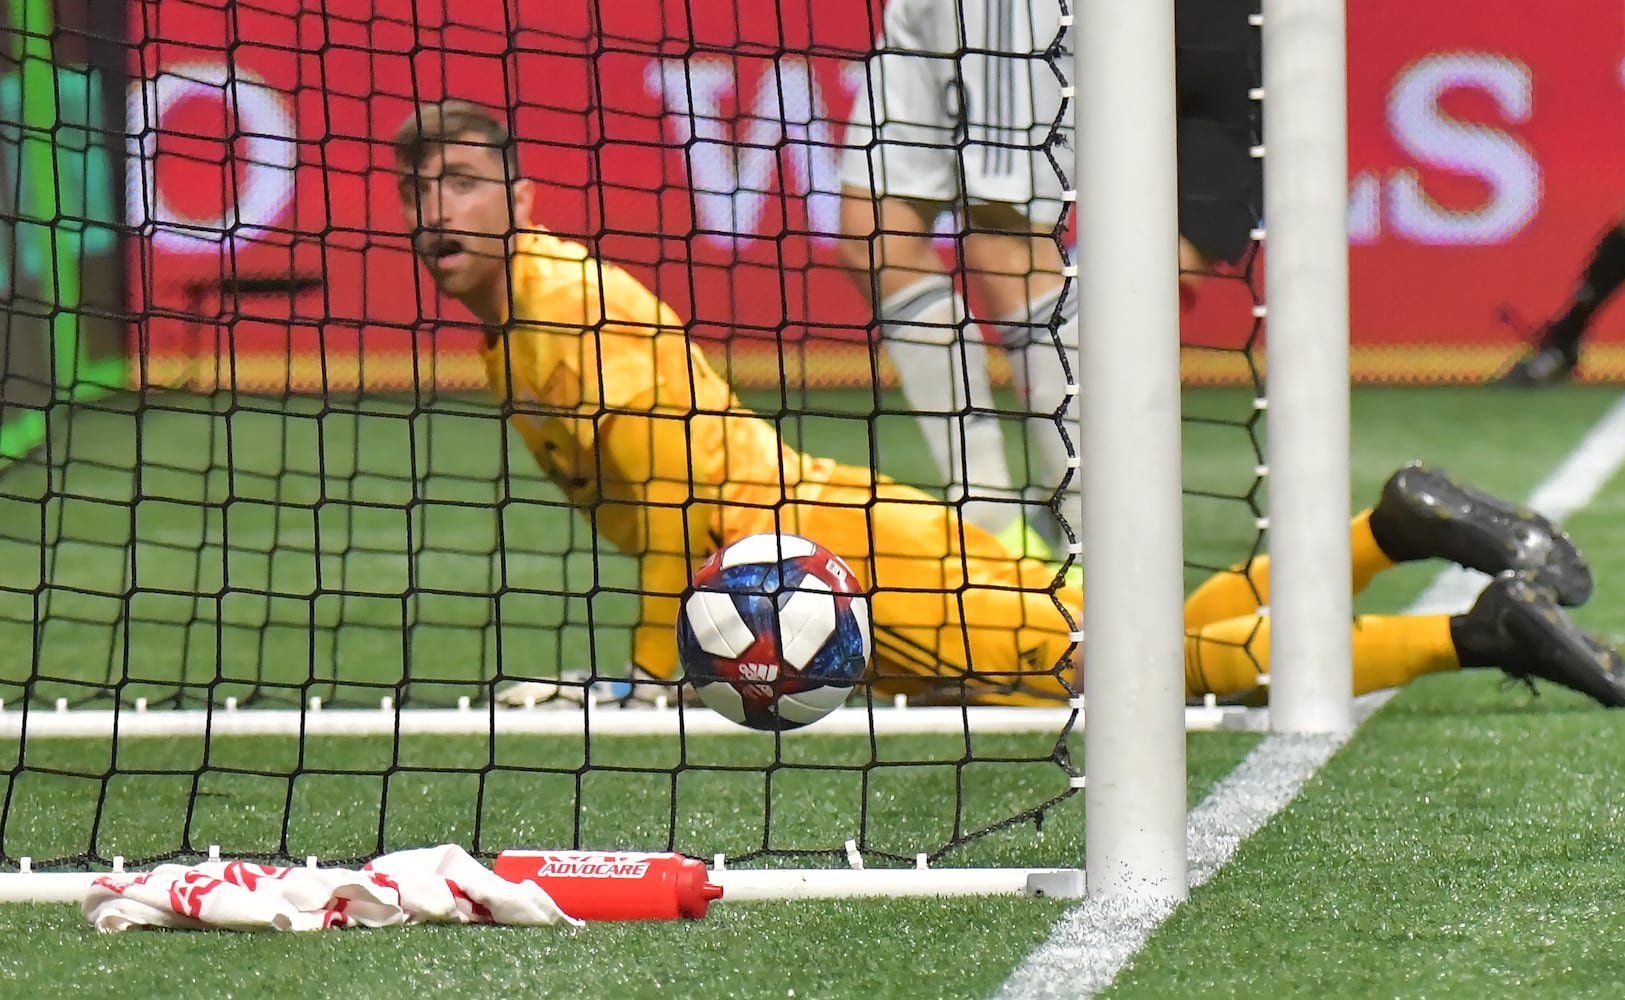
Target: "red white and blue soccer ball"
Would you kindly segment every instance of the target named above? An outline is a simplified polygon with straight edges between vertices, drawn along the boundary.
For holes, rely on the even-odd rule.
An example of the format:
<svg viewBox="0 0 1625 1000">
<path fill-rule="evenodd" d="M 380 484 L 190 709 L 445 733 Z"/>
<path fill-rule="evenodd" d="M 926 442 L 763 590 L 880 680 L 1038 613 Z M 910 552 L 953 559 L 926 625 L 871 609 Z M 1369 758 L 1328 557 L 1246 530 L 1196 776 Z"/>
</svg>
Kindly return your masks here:
<svg viewBox="0 0 1625 1000">
<path fill-rule="evenodd" d="M 678 625 L 679 656 L 687 678 L 704 704 L 737 723 L 760 730 L 785 732 L 818 721 L 846 701 L 867 670 L 872 653 L 868 603 L 848 565 L 825 547 L 797 535 L 768 533 L 744 537 L 714 553 L 698 571 L 683 599 Z"/>
</svg>

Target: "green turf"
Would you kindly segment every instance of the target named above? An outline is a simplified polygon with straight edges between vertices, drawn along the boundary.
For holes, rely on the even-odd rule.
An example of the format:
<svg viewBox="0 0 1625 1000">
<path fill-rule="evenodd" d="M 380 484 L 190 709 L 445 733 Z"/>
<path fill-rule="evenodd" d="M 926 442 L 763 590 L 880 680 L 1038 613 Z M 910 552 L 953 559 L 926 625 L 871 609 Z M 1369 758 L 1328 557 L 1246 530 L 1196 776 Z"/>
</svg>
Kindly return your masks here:
<svg viewBox="0 0 1625 1000">
<path fill-rule="evenodd" d="M 1625 991 L 1625 958 L 1614 945 L 1625 914 L 1624 832 L 1617 821 L 1625 802 L 1618 750 L 1625 741 L 1625 716 L 1606 713 L 1567 693 L 1548 692 L 1537 700 L 1485 678 L 1448 677 L 1417 684 L 1388 706 L 1324 769 L 1301 798 L 1241 849 L 1234 863 L 1173 918 L 1108 995 L 1112 998 L 1186 996 L 1608 997 Z"/>
<path fill-rule="evenodd" d="M 386 693 L 404 704 L 441 705 L 486 697 L 499 660 L 510 673 L 547 673 L 558 666 L 619 668 L 629 653 L 628 626 L 637 618 L 632 561 L 594 546 L 586 526 L 538 474 L 482 400 L 452 399 L 416 411 L 407 401 L 164 396 L 107 401 L 83 408 L 53 446 L 54 474 L 38 463 L 14 468 L 0 482 L 0 697 L 13 704 L 25 691 L 38 701 L 96 702 L 115 684 L 124 698 L 187 706 L 234 697 L 244 704 L 299 704 L 316 694 L 331 704 L 374 705 Z M 1257 543 L 1256 439 L 1250 393 L 1213 389 L 1192 394 L 1187 468 L 1188 583 L 1246 559 Z M 929 486 L 936 476 L 912 416 L 869 417 L 876 404 L 869 392 L 845 391 L 789 400 L 758 393 L 746 399 L 802 448 Z"/>
<path fill-rule="evenodd" d="M 0 994 L 9 998 L 68 994 L 167 997 L 445 996 L 716 997 L 976 997 L 988 995 L 1022 956 L 1042 939 L 1064 902 L 1025 899 L 812 902 L 716 905 L 703 923 L 593 924 L 579 931 L 472 928 L 361 931 L 299 936 L 164 933 L 98 936 L 72 906 L 0 906 L 0 946 L 0 981 Z M 1059 862 L 1082 851 L 1081 803 L 1074 798 L 1050 817 L 1041 834 L 1028 828 L 954 855 L 978 864 Z M 1188 798 L 1195 802 L 1257 742 L 1252 734 L 1212 733 L 1190 736 Z M 941 789 L 912 779 L 895 783 L 880 799 L 895 811 L 893 826 L 942 812 Z M 798 835 L 825 835 L 852 817 L 808 787 L 788 821 Z M 725 826 L 761 822 L 760 804 L 715 797 L 715 786 L 706 789 L 706 816 Z M 439 814 L 454 817 L 442 832 L 453 834 L 458 805 L 468 803 L 452 786 L 425 786 L 416 792 Z M 502 807 L 519 829 L 539 830 L 544 810 L 560 804 L 524 798 Z M 827 764 L 856 749 L 840 741 L 820 741 L 802 748 L 807 756 Z M 254 809 L 256 796 L 239 791 L 210 807 L 217 815 Z M 613 792 L 608 805 L 643 814 L 648 806 L 626 805 L 636 788 Z M 351 800 L 322 800 L 321 812 L 341 815 Z M 254 758 L 265 747 L 245 741 L 231 750 Z M 702 756 L 722 752 L 718 743 L 696 748 Z M 376 803 L 359 796 L 360 809 L 376 812 Z M 50 948 L 25 947 L 25 943 L 49 939 Z M 1022 784 L 1018 771 L 999 783 Z"/>
<path fill-rule="evenodd" d="M 400 401 L 285 401 L 169 396 L 116 400 L 83 410 L 53 445 L 73 458 L 57 473 L 22 465 L 0 480 L 0 697 L 105 705 L 107 692 L 189 707 L 234 696 L 246 705 L 293 705 L 316 693 L 331 703 L 375 704 L 380 693 L 420 705 L 489 696 L 499 643 L 508 670 L 623 661 L 634 608 L 629 560 L 593 554 L 585 530 L 526 462 L 505 469 L 503 429 L 478 399 L 443 400 L 429 416 Z M 457 842 L 486 853 L 521 845 L 723 852 L 741 864 L 841 864 L 844 840 L 857 837 L 871 864 L 910 864 L 920 851 L 947 865 L 1073 865 L 1083 856 L 1082 807 L 1052 736 L 687 739 L 469 737 L 48 740 L 0 744 L 0 856 L 56 861 L 123 854 L 135 864 L 175 852 L 351 859 L 424 843 Z M 694 942 L 693 927 L 594 928 L 581 934 L 489 935 L 497 965 L 526 977 L 509 988 L 534 988 L 537 967 L 560 966 L 551 994 L 650 995 L 701 991 L 711 968 L 729 967 L 741 937 L 803 960 L 775 974 L 810 995 L 848 993 L 858 981 L 907 996 L 917 974 L 881 958 L 859 968 L 826 967 L 824 948 L 783 926 L 774 907 L 718 908 L 706 958 L 671 949 L 673 934 Z M 867 434 L 868 393 L 826 393 L 815 399 L 750 398 L 799 447 L 932 485 L 913 418 L 884 418 Z M 978 961 L 945 942 L 928 953 L 943 994 L 984 992 L 1044 931 L 1060 903 L 1002 902 L 1008 915 L 984 928 Z M 942 921 L 951 904 L 906 902 L 808 905 L 834 941 L 868 939 Z M 1193 800 L 1256 742 L 1256 736 L 1193 736 L 1190 757 Z M 467 936 L 427 931 L 413 944 L 449 970 L 434 988 L 455 996 L 470 947 Z M 626 949 L 666 953 L 664 962 L 581 976 L 583 946 L 608 957 Z M 393 937 L 357 934 L 361 983 L 368 963 L 399 968 Z M 1255 534 L 1250 514 L 1207 536 L 1242 560 Z M 0 943 L 9 919 L 61 921 L 60 908 L 0 909 Z M 50 613 L 35 672 L 28 656 L 36 603 Z M 1250 417 L 1250 398 L 1232 392 L 1205 402 Z M 326 992 L 326 980 L 275 985 L 268 995 Z M 173 979 L 137 976 L 141 993 L 165 993 Z M 58 975 L 24 963 L 22 979 L 52 982 Z M 86 948 L 104 946 L 68 914 Z M 376 972 L 384 996 L 400 994 L 389 974 Z M 1204 459 L 1215 479 L 1225 452 Z M 755 995 L 760 985 L 741 978 L 739 995 Z M 463 993 L 486 996 L 483 977 Z M 309 953 L 298 964 L 330 966 Z M 39 539 L 53 542 L 42 564 Z"/>
<path fill-rule="evenodd" d="M 52 943 L 33 955 L 0 954 L 0 991 L 19 1000 L 60 996 L 207 997 L 276 1000 L 297 997 L 436 998 L 565 997 L 665 1000 L 669 998 L 918 997 L 977 999 L 989 995 L 1018 957 L 1042 941 L 1049 921 L 1065 907 L 1059 901 L 993 899 L 978 901 L 863 901 L 798 904 L 795 919 L 788 919 L 781 904 L 743 904 L 717 909 L 702 923 L 683 925 L 598 924 L 584 929 L 425 928 L 301 936 L 147 935 L 97 938 L 70 907 L 17 906 L 0 908 L 0 940 Z"/>
<path fill-rule="evenodd" d="M 82 408 L 53 443 L 54 465 L 15 467 L 0 483 L 0 698 L 101 708 L 111 699 L 188 707 L 234 698 L 245 707 L 297 706 L 318 695 L 329 705 L 449 705 L 462 696 L 483 704 L 505 676 L 624 663 L 636 599 L 631 560 L 596 550 L 583 524 L 536 473 L 483 400 L 453 397 L 416 409 L 406 400 L 175 396 L 128 397 Z M 221 745 L 169 740 L 158 764 L 144 741 L 0 747 L 0 765 L 8 766 L 0 857 L 147 857 L 219 843 L 227 851 L 350 857 L 439 838 L 493 851 L 524 837 L 589 846 L 672 846 L 701 853 L 837 852 L 847 837 L 903 859 L 973 841 L 961 854 L 975 861 L 979 832 L 1033 813 L 1067 792 L 1065 761 L 1051 761 L 1054 736 L 1016 753 L 979 740 L 858 743 L 842 753 L 843 770 L 818 772 L 768 742 L 728 739 L 713 761 L 656 741 L 577 740 L 569 745 L 476 739 L 423 752 L 442 773 L 410 760 L 411 741 L 339 741 L 278 751 L 273 741 Z M 914 417 L 873 414 L 873 395 L 855 390 L 787 400 L 758 392 L 746 400 L 796 446 L 932 486 Z M 1252 396 L 1232 391 L 1192 395 L 1211 446 L 1192 450 L 1192 476 L 1209 495 L 1192 499 L 1193 536 L 1202 537 L 1218 566 L 1245 558 L 1258 534 L 1246 494 L 1252 482 Z M 516 828 L 505 810 L 536 797 L 561 803 L 562 828 Z M 785 842 L 799 800 L 839 803 L 836 830 L 816 826 Z M 743 817 L 728 835 L 689 828 L 712 797 Z M 329 798 L 345 822 L 337 826 L 306 820 Z M 1229 501 L 1214 498 L 1234 468 L 1244 473 Z M 975 806 L 978 787 L 999 785 L 995 805 Z M 421 789 L 437 806 L 419 809 L 402 789 Z M 1031 780 L 996 756 L 1030 761 Z M 148 797 L 171 805 L 138 821 Z M 640 763 L 614 764 L 624 746 Z"/>
<path fill-rule="evenodd" d="M 170 398 L 133 416 L 112 403 L 75 421 L 68 472 L 49 479 L 25 465 L 0 478 L 0 697 L 101 699 L 106 686 L 191 705 L 228 695 L 286 705 L 309 694 L 375 705 L 380 690 L 430 705 L 484 694 L 497 658 L 620 663 L 631 567 L 612 556 L 592 565 L 585 532 L 521 462 L 499 496 L 501 437 L 475 401 L 439 401 L 436 416 L 305 408 L 268 402 Z M 784 740 L 744 736 L 690 741 L 685 752 L 658 740 L 346 738 L 295 742 L 261 739 L 0 742 L 0 774 L 8 773 L 0 855 L 149 854 L 206 847 L 339 857 L 447 839 L 494 850 L 513 842 L 713 851 L 821 851 L 858 831 L 878 850 L 934 849 L 1049 800 L 1065 782 L 1043 738 Z M 1537 698 L 1488 678 L 1439 677 L 1409 688 L 1157 935 L 1116 988 L 1121 995 L 1610 995 L 1624 977 L 1609 940 L 1620 919 L 1609 862 L 1623 790 L 1616 777 L 1617 721 L 1560 692 Z M 719 905 L 704 923 L 589 927 L 579 932 L 455 929 L 281 937 L 173 934 L 96 937 L 70 907 L 0 906 L 0 995 L 491 996 L 988 997 L 1064 907 L 1032 899 Z M 1433 459 L 1503 494 L 1526 495 L 1618 394 L 1607 389 L 1511 395 L 1474 389 L 1364 389 L 1354 394 L 1353 506 L 1367 504 L 1393 466 L 1410 457 Z M 1266 498 L 1253 473 L 1265 442 L 1246 393 L 1206 389 L 1186 394 L 1187 581 L 1247 557 Z M 927 482 L 926 459 L 908 420 L 853 434 L 866 393 L 751 404 L 782 419 L 787 436 L 811 450 Z M 1035 824 L 1023 821 L 950 851 L 943 864 L 1048 864 L 1082 856 L 1082 797 L 1072 796 Z M 1606 635 L 1625 636 L 1618 581 L 1625 569 L 1625 489 L 1615 485 L 1571 523 L 1598 570 L 1598 597 L 1577 616 Z M 1195 733 L 1188 742 L 1193 802 L 1255 743 L 1252 736 Z M 27 685 L 42 533 L 55 542 L 45 679 Z M 1429 581 L 1429 567 L 1387 572 L 1358 602 L 1362 610 L 1398 610 Z M 139 426 L 143 474 L 128 472 Z M 513 559 L 492 558 L 498 529 Z M 316 585 L 351 594 L 310 599 Z"/>
<path fill-rule="evenodd" d="M 1625 737 L 1625 717 L 1601 711 L 1580 696 L 1542 685 L 1538 697 L 1493 675 L 1445 675 L 1411 684 L 1374 717 L 1284 812 L 1242 847 L 1235 861 L 1163 927 L 1106 996 L 1446 997 L 1613 997 L 1625 990 L 1625 961 L 1613 945 L 1624 914 L 1616 853 L 1625 847 L 1618 820 L 1625 798 L 1618 760 Z M 1574 388 L 1531 394 L 1463 389 L 1356 393 L 1355 469 L 1372 472 L 1414 448 L 1378 429 L 1373 411 L 1412 394 L 1432 406 L 1420 429 L 1453 427 L 1459 438 L 1433 457 L 1507 496 L 1526 496 L 1619 396 L 1615 388 Z M 1625 485 L 1618 477 L 1566 525 L 1591 557 L 1597 593 L 1574 617 L 1617 642 L 1625 633 Z M 1403 583 L 1418 572 L 1387 574 Z"/>
<path fill-rule="evenodd" d="M 1078 797 L 1067 798 L 1068 773 L 1054 761 L 1055 735 L 799 737 L 740 735 L 676 738 L 483 736 L 311 737 L 303 741 L 266 737 L 30 741 L 23 751 L 15 741 L 0 742 L 0 793 L 7 793 L 3 829 L 6 855 L 28 854 L 44 864 L 84 851 L 89 830 L 99 857 L 152 858 L 182 847 L 201 854 L 213 843 L 232 856 L 273 853 L 348 860 L 427 843 L 455 842 L 485 853 L 515 846 L 682 850 L 705 857 L 721 852 L 739 861 L 763 852 L 813 865 L 844 861 L 841 845 L 854 836 L 875 863 L 888 854 L 899 864 L 968 840 L 952 857 L 951 864 L 1064 865 L 1081 853 Z M 1033 820 L 998 830 L 1015 816 Z"/>
</svg>

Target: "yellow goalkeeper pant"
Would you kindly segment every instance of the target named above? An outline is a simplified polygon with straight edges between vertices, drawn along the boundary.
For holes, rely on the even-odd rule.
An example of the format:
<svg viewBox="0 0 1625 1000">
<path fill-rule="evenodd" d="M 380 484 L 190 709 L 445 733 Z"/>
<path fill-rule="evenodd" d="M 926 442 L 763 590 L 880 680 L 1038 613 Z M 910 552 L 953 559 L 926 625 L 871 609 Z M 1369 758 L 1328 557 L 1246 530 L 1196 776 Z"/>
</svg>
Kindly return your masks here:
<svg viewBox="0 0 1625 1000">
<path fill-rule="evenodd" d="M 842 466 L 824 483 L 800 485 L 796 498 L 779 509 L 778 529 L 814 539 L 844 558 L 870 594 L 871 629 L 874 640 L 873 688 L 881 697 L 904 693 L 915 699 L 1028 705 L 1057 703 L 1070 696 L 1072 634 L 1084 599 L 1081 589 L 1057 585 L 1055 568 L 1037 560 L 1017 560 L 994 536 L 960 520 L 955 509 L 918 489 L 883 479 L 876 481 L 868 470 Z"/>
<path fill-rule="evenodd" d="M 846 558 L 872 595 L 871 614 L 875 646 L 874 684 L 877 694 L 1007 705 L 1052 705 L 1081 690 L 1081 680 L 1071 666 L 1072 632 L 1081 622 L 1083 591 L 1057 583 L 1053 566 L 1014 558 L 993 536 L 961 521 L 953 509 L 917 489 L 885 481 L 873 484 L 866 470 L 842 468 L 830 482 L 808 491 L 781 511 L 782 528 L 816 539 Z M 1244 566 L 1212 576 L 1192 593 L 1185 604 L 1185 696 L 1241 696 L 1256 690 L 1269 670 L 1269 619 L 1257 610 L 1269 602 L 1269 558 L 1262 555 Z M 1458 668 L 1448 615 L 1406 616 L 1359 616 L 1352 623 L 1355 694 L 1397 686 L 1424 674 Z M 1359 594 L 1377 573 L 1394 565 L 1373 540 L 1366 510 L 1351 521 L 1352 591 Z"/>
</svg>

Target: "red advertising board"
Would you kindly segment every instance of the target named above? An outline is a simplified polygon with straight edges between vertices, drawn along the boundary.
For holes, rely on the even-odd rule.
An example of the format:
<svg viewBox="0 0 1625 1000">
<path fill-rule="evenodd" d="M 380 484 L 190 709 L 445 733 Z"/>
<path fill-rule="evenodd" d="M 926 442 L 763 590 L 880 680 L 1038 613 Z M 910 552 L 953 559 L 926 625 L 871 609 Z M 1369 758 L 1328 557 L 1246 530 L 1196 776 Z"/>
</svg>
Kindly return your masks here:
<svg viewBox="0 0 1625 1000">
<path fill-rule="evenodd" d="M 1625 5 L 1566 0 L 1544 6 L 1464 0 L 1419 4 L 1370 0 L 1349 6 L 1349 108 L 1352 325 L 1357 359 L 1376 372 L 1396 377 L 1501 364 L 1515 335 L 1496 319 L 1503 310 L 1535 320 L 1548 316 L 1570 295 L 1595 239 L 1625 212 Z M 1625 352 L 1615 353 L 1620 312 L 1598 324 L 1609 345 L 1591 358 L 1616 377 L 1625 377 Z"/>
<path fill-rule="evenodd" d="M 148 380 L 256 387 L 402 385 L 428 376 L 453 386 L 479 380 L 460 310 L 439 304 L 409 259 L 387 141 L 416 101 L 455 95 L 513 111 L 523 170 L 542 185 L 538 222 L 592 240 L 603 253 L 632 267 L 706 336 L 759 345 L 809 334 L 832 379 L 846 378 L 831 341 L 862 341 L 868 310 L 833 256 L 840 124 L 854 95 L 854 68 L 869 44 L 876 16 L 869 0 L 617 0 L 616 4 L 448 3 L 418 0 L 263 0 L 255 5 L 151 0 L 132 4 L 130 128 L 147 156 L 129 158 L 129 216 L 145 235 L 132 243 L 132 284 Z M 1504 307 L 1537 316 L 1561 302 L 1594 238 L 1625 203 L 1625 8 L 1567 0 L 1539 15 L 1509 0 L 1370 1 L 1350 6 L 1350 212 L 1355 366 L 1368 376 L 1470 378 L 1500 363 L 1514 338 L 1494 317 Z M 1238 344 L 1250 325 L 1243 294 L 1218 283 L 1187 323 L 1192 342 Z"/>
</svg>

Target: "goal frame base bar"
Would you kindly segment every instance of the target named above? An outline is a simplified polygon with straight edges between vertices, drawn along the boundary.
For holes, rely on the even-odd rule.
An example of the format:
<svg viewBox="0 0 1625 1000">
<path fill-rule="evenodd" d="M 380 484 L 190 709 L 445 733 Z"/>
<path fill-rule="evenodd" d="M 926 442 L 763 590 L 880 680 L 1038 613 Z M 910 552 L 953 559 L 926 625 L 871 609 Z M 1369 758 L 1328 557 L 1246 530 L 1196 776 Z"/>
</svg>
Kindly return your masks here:
<svg viewBox="0 0 1625 1000">
<path fill-rule="evenodd" d="M 541 736 L 626 736 L 745 735 L 757 733 L 703 707 L 627 708 L 573 704 L 568 707 L 508 708 L 485 706 L 444 709 L 394 709 L 386 703 L 378 709 L 323 709 L 315 702 L 310 709 L 92 709 L 0 707 L 0 740 L 63 738 L 234 736 L 534 735 Z M 1080 730 L 1086 720 L 1082 708 L 960 707 L 925 706 L 901 708 L 845 708 L 787 736 L 846 735 L 929 735 L 933 734 L 1057 732 L 1069 724 Z M 1185 709 L 1186 731 L 1240 730 L 1261 732 L 1268 728 L 1268 710 L 1206 704 Z"/>
<path fill-rule="evenodd" d="M 756 902 L 804 899 L 834 899 L 876 897 L 1023 896 L 1038 898 L 1083 898 L 1085 882 L 1083 869 L 1049 868 L 921 868 L 913 869 L 805 869 L 712 871 L 708 880 L 723 887 L 723 902 Z"/>
<path fill-rule="evenodd" d="M 712 870 L 707 880 L 724 888 L 720 903 L 829 899 L 972 896 L 1015 896 L 1074 899 L 1083 897 L 1085 881 L 1083 869 L 1051 868 L 951 868 L 847 869 L 820 869 Z M 108 876 L 125 879 L 141 874 L 135 871 L 112 870 L 79 872 L 0 872 L 0 904 L 81 904 L 96 879 Z"/>
</svg>

